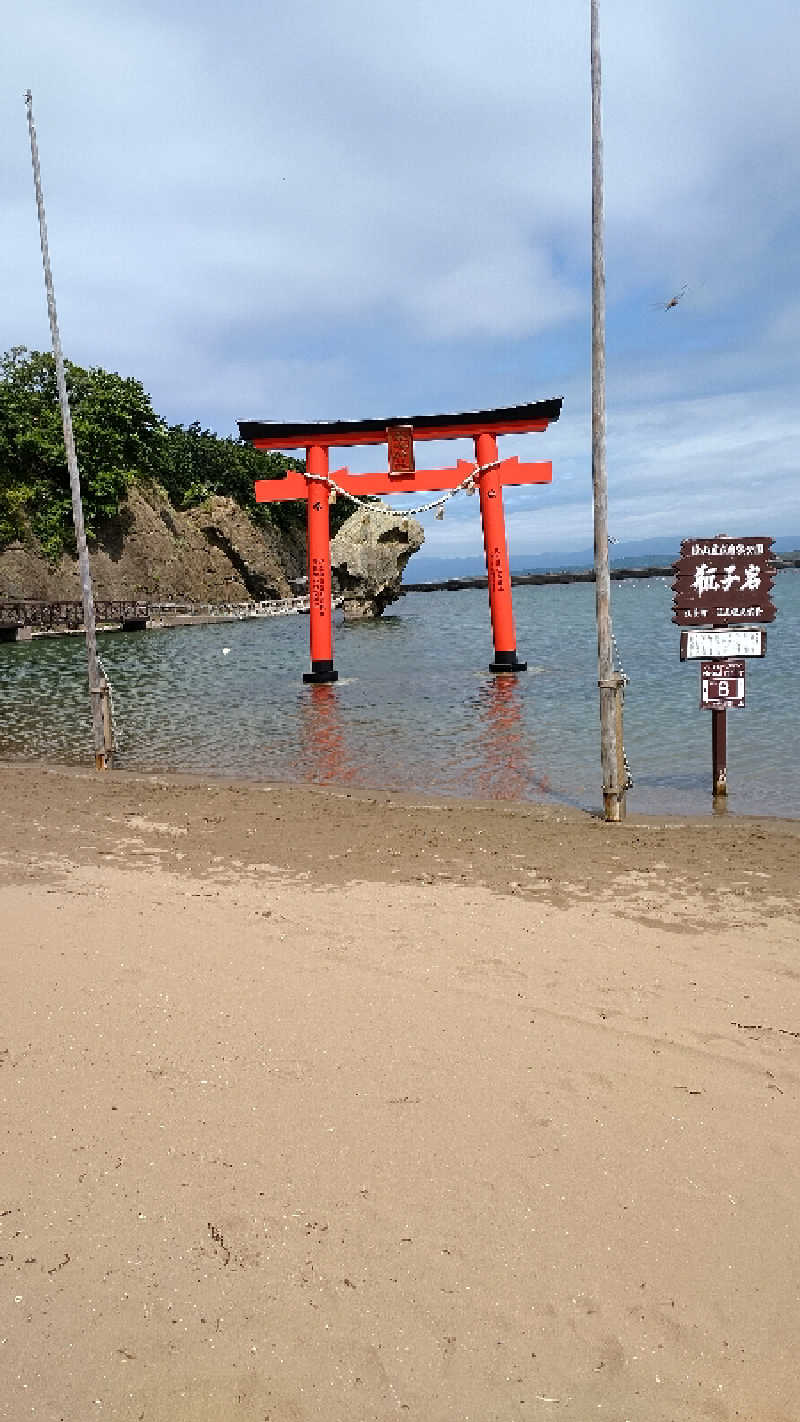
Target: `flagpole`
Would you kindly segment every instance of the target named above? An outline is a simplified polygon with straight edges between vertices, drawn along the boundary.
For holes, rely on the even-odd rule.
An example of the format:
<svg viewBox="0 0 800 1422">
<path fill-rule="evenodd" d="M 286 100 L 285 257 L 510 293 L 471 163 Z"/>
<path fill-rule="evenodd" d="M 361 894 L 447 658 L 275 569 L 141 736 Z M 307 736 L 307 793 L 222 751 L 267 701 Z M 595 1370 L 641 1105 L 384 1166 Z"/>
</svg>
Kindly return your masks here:
<svg viewBox="0 0 800 1422">
<path fill-rule="evenodd" d="M 50 260 L 37 140 L 33 116 L 32 95 L 29 89 L 25 96 L 29 132 L 49 321 L 70 486 L 81 583 L 94 747 L 96 768 L 102 771 L 111 766 L 113 738 L 110 701 L 108 684 L 101 671 L 97 653 L 95 609 L 81 497 L 80 480 L 57 316 Z"/>
<path fill-rule="evenodd" d="M 602 95 L 598 0 L 591 0 L 592 209 L 592 467 L 597 637 L 604 819 L 615 823 L 625 817 L 625 794 L 622 745 L 622 699 L 624 680 L 614 669 L 610 576 L 608 546 L 608 507 L 606 450 L 605 289 Z"/>
</svg>

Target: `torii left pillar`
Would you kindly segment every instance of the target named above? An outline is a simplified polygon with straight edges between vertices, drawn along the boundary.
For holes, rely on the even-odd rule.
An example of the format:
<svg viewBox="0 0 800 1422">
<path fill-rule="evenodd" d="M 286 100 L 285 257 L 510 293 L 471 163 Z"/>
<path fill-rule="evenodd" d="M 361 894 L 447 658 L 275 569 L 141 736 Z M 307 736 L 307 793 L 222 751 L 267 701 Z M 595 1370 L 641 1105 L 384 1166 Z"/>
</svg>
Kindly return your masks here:
<svg viewBox="0 0 800 1422">
<path fill-rule="evenodd" d="M 329 469 L 328 449 L 320 444 L 306 448 L 308 572 L 310 603 L 310 637 L 311 671 L 303 674 L 304 683 L 332 683 L 339 678 L 333 662 L 332 600 L 329 510 L 330 489 L 327 480 Z"/>
<path fill-rule="evenodd" d="M 513 613 L 509 559 L 506 539 L 501 480 L 497 466 L 499 458 L 497 440 L 493 433 L 480 433 L 474 438 L 477 467 L 492 466 L 476 476 L 479 495 L 488 580 L 488 587 L 494 651 L 494 659 L 490 664 L 490 670 L 496 674 L 512 674 L 527 670 L 527 662 L 518 659 Z"/>
</svg>

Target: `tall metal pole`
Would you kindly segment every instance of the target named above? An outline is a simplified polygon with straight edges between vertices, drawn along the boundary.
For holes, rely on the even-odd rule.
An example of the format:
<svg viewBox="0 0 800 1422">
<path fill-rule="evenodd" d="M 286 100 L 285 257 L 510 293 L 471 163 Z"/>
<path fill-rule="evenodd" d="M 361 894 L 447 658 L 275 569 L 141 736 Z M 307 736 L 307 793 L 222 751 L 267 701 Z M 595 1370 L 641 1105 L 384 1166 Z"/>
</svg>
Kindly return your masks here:
<svg viewBox="0 0 800 1422">
<path fill-rule="evenodd" d="M 112 738 L 108 684 L 100 669 L 97 653 L 95 610 L 81 498 L 79 470 L 75 446 L 50 263 L 45 212 L 36 134 L 33 116 L 31 90 L 25 96 L 40 234 L 40 239 L 52 343 L 67 462 L 71 488 L 72 506 L 81 582 L 94 746 L 96 769 L 103 770 L 110 767 L 112 754 Z"/>
<path fill-rule="evenodd" d="M 594 548 L 600 713 L 604 816 L 607 821 L 620 821 L 624 816 L 624 777 L 621 773 L 622 747 L 618 728 L 624 679 L 614 671 L 608 538 L 608 510 L 606 452 L 605 348 L 605 276 L 602 111 L 598 0 L 591 0 L 592 184 L 592 469 L 594 520 Z"/>
</svg>

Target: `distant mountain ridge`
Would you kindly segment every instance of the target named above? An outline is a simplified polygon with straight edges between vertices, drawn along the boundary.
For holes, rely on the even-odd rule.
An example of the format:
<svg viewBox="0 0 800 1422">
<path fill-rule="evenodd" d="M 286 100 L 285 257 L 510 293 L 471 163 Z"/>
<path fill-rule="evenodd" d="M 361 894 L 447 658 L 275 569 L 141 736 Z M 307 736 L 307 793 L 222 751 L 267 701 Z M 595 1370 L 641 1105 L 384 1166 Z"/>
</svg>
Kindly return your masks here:
<svg viewBox="0 0 800 1422">
<path fill-rule="evenodd" d="M 463 557 L 432 557 L 421 553 L 413 556 L 406 569 L 404 582 L 436 581 L 448 578 L 475 577 L 487 573 L 484 559 L 478 555 Z M 680 538 L 661 538 L 646 540 L 632 540 L 612 545 L 611 567 L 626 567 L 663 564 L 666 568 L 678 558 Z M 511 558 L 511 571 L 515 574 L 591 568 L 594 562 L 594 553 L 592 547 L 565 552 L 559 551 L 541 554 L 520 554 Z M 788 553 L 800 549 L 800 534 L 776 538 L 774 551 Z"/>
</svg>

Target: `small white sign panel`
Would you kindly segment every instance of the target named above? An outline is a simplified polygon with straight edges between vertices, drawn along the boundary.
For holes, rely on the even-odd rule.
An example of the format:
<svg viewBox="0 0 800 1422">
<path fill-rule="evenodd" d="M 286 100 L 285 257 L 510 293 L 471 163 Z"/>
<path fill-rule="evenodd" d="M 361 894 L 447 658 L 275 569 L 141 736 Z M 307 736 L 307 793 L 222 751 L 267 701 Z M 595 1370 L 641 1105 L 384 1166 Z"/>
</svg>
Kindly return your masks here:
<svg viewBox="0 0 800 1422">
<path fill-rule="evenodd" d="M 686 645 L 681 647 L 681 656 L 683 660 L 696 659 L 707 659 L 722 660 L 745 657 L 762 657 L 764 653 L 764 629 L 731 628 L 714 630 L 687 630 L 682 635 Z"/>
</svg>

